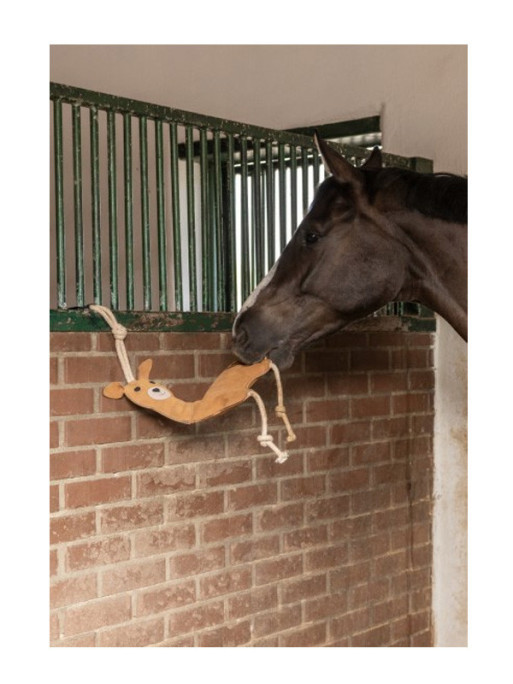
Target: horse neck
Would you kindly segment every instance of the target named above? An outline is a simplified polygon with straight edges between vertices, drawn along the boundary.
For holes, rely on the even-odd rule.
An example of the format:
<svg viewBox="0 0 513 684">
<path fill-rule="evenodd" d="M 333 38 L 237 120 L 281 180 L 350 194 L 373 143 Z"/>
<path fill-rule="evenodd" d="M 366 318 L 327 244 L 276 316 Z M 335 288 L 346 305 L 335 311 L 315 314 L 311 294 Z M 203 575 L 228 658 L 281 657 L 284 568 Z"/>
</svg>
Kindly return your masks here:
<svg viewBox="0 0 513 684">
<path fill-rule="evenodd" d="M 401 233 L 400 240 L 409 252 L 409 265 L 408 274 L 398 299 L 414 299 L 435 311 L 447 320 L 463 338 L 467 338 L 467 225 L 449 222 L 424 216 L 416 212 L 402 212 L 394 217 L 390 217 Z"/>
</svg>

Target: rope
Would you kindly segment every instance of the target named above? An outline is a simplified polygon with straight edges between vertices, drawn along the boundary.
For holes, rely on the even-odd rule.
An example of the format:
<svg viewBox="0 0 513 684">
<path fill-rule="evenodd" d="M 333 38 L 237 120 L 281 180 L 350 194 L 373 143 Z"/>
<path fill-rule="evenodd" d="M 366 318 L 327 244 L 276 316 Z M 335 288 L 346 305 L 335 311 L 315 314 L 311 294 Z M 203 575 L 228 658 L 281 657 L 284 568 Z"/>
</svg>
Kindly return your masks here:
<svg viewBox="0 0 513 684">
<path fill-rule="evenodd" d="M 101 315 L 110 327 L 115 340 L 116 351 L 127 383 L 129 383 L 135 380 L 135 378 L 132 372 L 124 343 L 124 340 L 127 335 L 127 330 L 125 327 L 118 323 L 113 313 L 106 307 L 94 304 L 89 306 L 90 309 Z"/>
<path fill-rule="evenodd" d="M 276 383 L 277 387 L 278 403 L 275 409 L 275 413 L 277 417 L 281 418 L 287 431 L 287 442 L 295 441 L 296 437 L 289 421 L 283 401 L 283 391 L 280 373 L 278 367 L 271 361 L 270 366 L 275 376 Z"/>
<path fill-rule="evenodd" d="M 259 394 L 254 391 L 251 388 L 248 392 L 248 396 L 251 396 L 256 402 L 260 412 L 262 423 L 262 429 L 261 433 L 257 438 L 258 442 L 264 447 L 268 447 L 275 453 L 277 457 L 275 462 L 282 463 L 288 459 L 288 453 L 280 450 L 274 442 L 272 435 L 269 435 L 267 431 L 267 416 L 264 404 Z"/>
</svg>

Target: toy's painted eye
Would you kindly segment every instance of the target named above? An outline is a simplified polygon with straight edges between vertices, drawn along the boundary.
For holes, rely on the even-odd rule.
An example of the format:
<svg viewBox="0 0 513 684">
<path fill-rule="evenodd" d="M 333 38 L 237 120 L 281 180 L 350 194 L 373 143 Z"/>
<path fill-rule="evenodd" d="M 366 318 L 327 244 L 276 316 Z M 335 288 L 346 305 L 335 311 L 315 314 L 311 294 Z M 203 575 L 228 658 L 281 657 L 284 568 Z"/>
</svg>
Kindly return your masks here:
<svg viewBox="0 0 513 684">
<path fill-rule="evenodd" d="M 147 390 L 147 394 L 152 398 L 158 400 L 163 400 L 168 398 L 172 396 L 170 391 L 157 385 Z"/>
</svg>

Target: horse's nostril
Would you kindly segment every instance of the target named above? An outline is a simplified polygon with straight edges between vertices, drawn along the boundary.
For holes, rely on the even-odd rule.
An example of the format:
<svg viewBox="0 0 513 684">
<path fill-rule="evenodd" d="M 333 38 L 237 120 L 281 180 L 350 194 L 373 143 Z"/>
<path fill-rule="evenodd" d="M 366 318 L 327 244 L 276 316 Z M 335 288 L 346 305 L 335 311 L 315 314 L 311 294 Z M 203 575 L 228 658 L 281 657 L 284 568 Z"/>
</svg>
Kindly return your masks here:
<svg viewBox="0 0 513 684">
<path fill-rule="evenodd" d="M 235 339 L 236 344 L 241 345 L 245 345 L 248 340 L 248 334 L 245 328 L 241 326 L 237 332 Z"/>
</svg>

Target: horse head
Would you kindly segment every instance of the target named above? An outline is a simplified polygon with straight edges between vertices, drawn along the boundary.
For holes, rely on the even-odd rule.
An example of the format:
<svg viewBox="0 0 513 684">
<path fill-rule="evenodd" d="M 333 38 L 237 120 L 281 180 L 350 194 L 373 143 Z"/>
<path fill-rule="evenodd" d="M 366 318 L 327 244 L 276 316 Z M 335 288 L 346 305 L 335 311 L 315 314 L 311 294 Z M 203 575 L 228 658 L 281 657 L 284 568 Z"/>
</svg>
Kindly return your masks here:
<svg viewBox="0 0 513 684">
<path fill-rule="evenodd" d="M 252 363 L 267 356 L 282 369 L 291 365 L 298 350 L 303 346 L 375 311 L 391 301 L 419 301 L 445 316 L 463 336 L 466 324 L 466 232 L 462 230 L 460 216 L 466 208 L 466 182 L 456 177 L 440 179 L 408 171 L 382 168 L 380 151 L 376 148 L 362 168 L 356 168 L 329 145 L 316 136 L 316 144 L 331 175 L 321 183 L 308 212 L 272 269 L 245 301 L 233 325 L 233 352 L 245 363 Z M 449 207 L 447 199 L 451 194 L 457 198 Z"/>
</svg>

